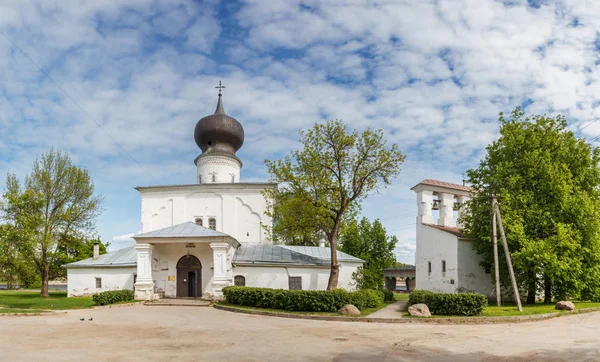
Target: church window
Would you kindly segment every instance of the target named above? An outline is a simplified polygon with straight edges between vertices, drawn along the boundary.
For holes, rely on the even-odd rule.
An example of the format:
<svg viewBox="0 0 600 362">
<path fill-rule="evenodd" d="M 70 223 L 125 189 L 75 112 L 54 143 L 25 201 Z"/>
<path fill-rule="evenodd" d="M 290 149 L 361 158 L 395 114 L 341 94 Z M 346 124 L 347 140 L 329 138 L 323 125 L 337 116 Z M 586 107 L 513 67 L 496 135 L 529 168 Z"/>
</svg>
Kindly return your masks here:
<svg viewBox="0 0 600 362">
<path fill-rule="evenodd" d="M 291 275 L 289 278 L 289 290 L 302 290 L 302 277 L 298 276 L 292 277 Z"/>
<path fill-rule="evenodd" d="M 100 277 L 96 277 L 95 280 L 96 288 L 98 289 L 102 288 L 101 278 Z"/>
<path fill-rule="evenodd" d="M 234 285 L 237 286 L 245 286 L 245 277 L 240 275 L 238 275 L 234 277 Z"/>
<path fill-rule="evenodd" d="M 428 263 L 428 273 L 430 274 L 432 271 L 432 265 L 430 260 Z"/>
<path fill-rule="evenodd" d="M 235 183 L 235 174 L 231 174 L 231 183 Z"/>
<path fill-rule="evenodd" d="M 213 183 L 216 182 L 216 173 L 212 173 L 212 181 Z"/>
<path fill-rule="evenodd" d="M 200 217 L 196 217 L 194 221 L 196 225 L 203 226 L 203 219 Z"/>
<path fill-rule="evenodd" d="M 209 218 L 208 223 L 209 221 L 209 228 L 213 230 L 216 230 L 216 218 Z"/>
<path fill-rule="evenodd" d="M 202 183 L 202 175 L 198 175 L 198 183 Z"/>
<path fill-rule="evenodd" d="M 446 261 L 444 260 L 442 260 L 442 273 L 446 273 Z"/>
</svg>

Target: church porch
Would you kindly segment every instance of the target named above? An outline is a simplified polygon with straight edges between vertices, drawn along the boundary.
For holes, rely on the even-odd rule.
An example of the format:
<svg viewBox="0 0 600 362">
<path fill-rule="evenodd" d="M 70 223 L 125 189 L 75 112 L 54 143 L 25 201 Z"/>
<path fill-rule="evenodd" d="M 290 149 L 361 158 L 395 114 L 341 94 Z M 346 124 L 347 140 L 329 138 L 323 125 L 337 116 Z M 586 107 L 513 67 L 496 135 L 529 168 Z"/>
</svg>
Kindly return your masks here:
<svg viewBox="0 0 600 362">
<path fill-rule="evenodd" d="M 231 259 L 238 241 L 225 234 L 190 223 L 186 223 L 136 236 L 137 266 L 137 276 L 135 284 L 135 298 L 139 300 L 152 300 L 162 298 L 209 298 L 221 296 L 223 287 L 231 284 Z"/>
</svg>

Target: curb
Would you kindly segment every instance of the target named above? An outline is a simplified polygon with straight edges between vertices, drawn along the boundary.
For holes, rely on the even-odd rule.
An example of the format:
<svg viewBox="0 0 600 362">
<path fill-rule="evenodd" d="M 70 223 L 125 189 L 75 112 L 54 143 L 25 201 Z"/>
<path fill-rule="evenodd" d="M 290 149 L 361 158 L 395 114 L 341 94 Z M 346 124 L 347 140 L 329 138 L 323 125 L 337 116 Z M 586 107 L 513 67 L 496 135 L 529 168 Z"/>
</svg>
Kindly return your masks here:
<svg viewBox="0 0 600 362">
<path fill-rule="evenodd" d="M 397 324 L 406 323 L 463 324 L 488 324 L 517 323 L 544 320 L 562 316 L 594 312 L 600 311 L 600 307 L 580 309 L 581 310 L 521 316 L 477 317 L 458 317 L 436 318 L 382 318 L 360 317 L 324 316 L 287 313 L 271 312 L 239 308 L 215 304 L 212 306 L 216 309 L 232 312 L 245 314 L 258 315 L 286 318 L 311 320 L 352 322 Z"/>
<path fill-rule="evenodd" d="M 146 303 L 141 303 L 145 306 L 167 306 L 186 307 L 211 307 L 212 305 L 211 303 L 207 304 L 200 305 L 196 304 L 186 304 L 166 303 L 148 303 L 144 302 Z"/>
<path fill-rule="evenodd" d="M 101 306 L 92 306 L 91 310 L 98 310 L 116 308 L 125 307 L 142 304 L 145 302 L 130 302 L 132 303 L 113 304 Z M 86 309 L 87 308 L 83 308 L 81 309 L 72 309 L 67 311 L 73 311 Z"/>
</svg>

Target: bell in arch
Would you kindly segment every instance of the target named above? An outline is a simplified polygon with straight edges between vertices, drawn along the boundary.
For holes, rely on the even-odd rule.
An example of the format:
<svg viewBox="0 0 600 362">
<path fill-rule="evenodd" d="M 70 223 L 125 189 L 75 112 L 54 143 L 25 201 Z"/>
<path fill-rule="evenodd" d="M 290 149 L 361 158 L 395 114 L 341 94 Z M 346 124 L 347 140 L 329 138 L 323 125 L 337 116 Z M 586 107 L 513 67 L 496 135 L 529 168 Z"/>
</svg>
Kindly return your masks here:
<svg viewBox="0 0 600 362">
<path fill-rule="evenodd" d="M 438 210 L 440 209 L 439 204 L 439 200 L 434 200 L 432 208 L 432 210 Z"/>
</svg>

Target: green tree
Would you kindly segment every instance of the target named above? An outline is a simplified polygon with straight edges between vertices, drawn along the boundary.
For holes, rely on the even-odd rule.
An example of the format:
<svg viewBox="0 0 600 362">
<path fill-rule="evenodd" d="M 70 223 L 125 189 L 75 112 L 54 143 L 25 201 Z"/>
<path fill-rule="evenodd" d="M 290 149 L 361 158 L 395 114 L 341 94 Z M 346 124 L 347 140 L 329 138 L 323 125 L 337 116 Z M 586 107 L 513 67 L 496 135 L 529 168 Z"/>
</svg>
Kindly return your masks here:
<svg viewBox="0 0 600 362">
<path fill-rule="evenodd" d="M 567 130 L 567 122 L 563 116 L 551 117 L 537 115 L 526 117 L 518 107 L 509 119 L 500 114 L 500 138 L 487 147 L 487 154 L 478 167 L 468 171 L 468 179 L 475 192 L 463 221 L 467 232 L 474 240 L 473 247 L 481 255 L 485 266 L 494 265 L 491 243 L 491 195 L 496 195 L 500 203 L 501 212 L 515 271 L 520 288 L 526 290 L 528 303 L 535 302 L 536 291 L 544 290 L 546 302 L 571 296 L 595 299 L 600 298 L 600 170 L 598 166 L 600 151 Z M 502 285 L 509 286 L 508 271 L 500 247 L 500 274 Z"/>
<path fill-rule="evenodd" d="M 367 218 L 364 218 L 359 222 L 354 221 L 348 225 L 340 239 L 341 246 L 339 250 L 365 260 L 364 265 L 358 269 L 353 276 L 359 289 L 383 289 L 385 281 L 384 269 L 395 266 L 396 262 L 394 251 L 397 241 L 396 236 L 389 236 L 380 221 L 377 219 L 371 224 Z"/>
<path fill-rule="evenodd" d="M 264 191 L 267 198 L 274 201 L 271 205 L 277 205 L 279 201 L 293 200 L 301 203 L 305 220 L 314 220 L 328 239 L 331 250 L 331 268 L 328 289 L 337 288 L 339 272 L 339 266 L 336 255 L 338 237 L 344 220 L 359 209 L 361 201 L 370 193 L 380 187 L 389 185 L 392 179 L 399 174 L 400 167 L 405 157 L 394 143 L 388 148 L 382 131 L 368 128 L 361 134 L 355 130 L 348 132 L 347 127 L 340 119 L 322 124 L 317 124 L 306 132 L 300 132 L 303 149 L 294 152 L 281 160 L 265 162 L 271 175 L 271 180 L 280 184 L 280 188 Z M 276 208 L 271 208 L 270 212 L 276 211 Z M 285 214 L 277 217 L 287 218 Z"/>
<path fill-rule="evenodd" d="M 7 177 L 7 189 L 3 196 L 3 201 L 0 205 L 0 210 L 5 221 L 14 228 L 14 239 L 20 254 L 35 264 L 41 279 L 41 297 L 48 297 L 48 282 L 57 260 L 61 257 L 60 248 L 64 246 L 73 235 L 93 231 L 96 218 L 101 210 L 102 196 L 94 196 L 94 185 L 87 171 L 73 164 L 69 156 L 65 153 L 51 149 L 34 162 L 32 173 L 26 177 L 23 187 L 15 175 L 9 173 Z"/>
<path fill-rule="evenodd" d="M 99 255 L 106 254 L 107 250 L 105 249 L 111 244 L 109 243 L 104 244 L 99 237 L 90 237 L 84 234 L 82 235 L 73 234 L 65 237 L 65 239 L 59 245 L 57 251 L 57 256 L 52 266 L 51 265 L 50 279 L 59 278 L 66 278 L 66 269 L 62 268 L 62 265 L 93 257 L 93 248 L 96 241 L 99 245 Z"/>
</svg>

